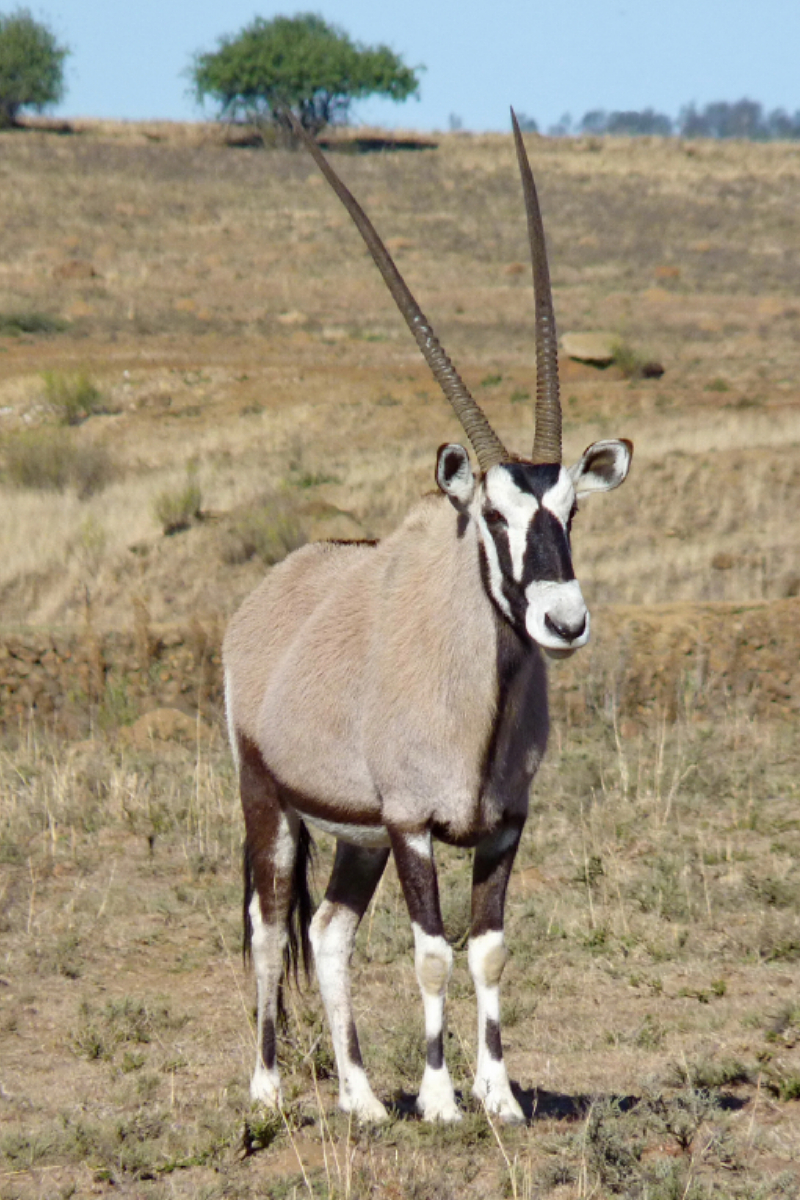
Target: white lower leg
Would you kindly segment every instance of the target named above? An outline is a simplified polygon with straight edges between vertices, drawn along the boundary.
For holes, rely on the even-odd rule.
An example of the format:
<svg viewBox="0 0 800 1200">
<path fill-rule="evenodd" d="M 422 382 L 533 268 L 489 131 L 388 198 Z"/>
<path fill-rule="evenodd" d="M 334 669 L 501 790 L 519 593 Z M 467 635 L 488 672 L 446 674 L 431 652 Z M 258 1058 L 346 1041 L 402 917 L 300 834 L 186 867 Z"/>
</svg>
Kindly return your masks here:
<svg viewBox="0 0 800 1200">
<path fill-rule="evenodd" d="M 419 925 L 412 924 L 415 941 L 415 967 L 424 1005 L 426 1045 L 426 1063 L 417 1103 L 418 1108 L 426 1120 L 457 1121 L 461 1119 L 443 1052 L 444 1009 L 447 984 L 452 970 L 453 952 L 444 937 L 425 934 Z"/>
<path fill-rule="evenodd" d="M 312 922 L 310 932 L 318 980 L 332 1036 L 339 1080 L 339 1106 L 345 1111 L 354 1113 L 363 1120 L 379 1121 L 387 1118 L 387 1111 L 372 1091 L 362 1063 L 352 1008 L 349 974 L 349 963 L 358 923 L 356 915 L 348 908 L 323 900 Z"/>
<path fill-rule="evenodd" d="M 283 954 L 287 936 L 283 925 L 264 923 L 258 896 L 253 894 L 249 907 L 252 930 L 251 948 L 257 983 L 257 1038 L 256 1061 L 250 1087 L 251 1099 L 276 1107 L 282 1104 L 276 1050 L 277 995 L 283 967 Z"/>
<path fill-rule="evenodd" d="M 478 1013 L 478 1061 L 473 1093 L 490 1111 L 509 1121 L 522 1121 L 524 1115 L 512 1092 L 502 1053 L 500 1034 L 499 984 L 506 958 L 502 931 L 490 931 L 470 940 L 468 955 L 469 966 L 476 990 Z"/>
</svg>

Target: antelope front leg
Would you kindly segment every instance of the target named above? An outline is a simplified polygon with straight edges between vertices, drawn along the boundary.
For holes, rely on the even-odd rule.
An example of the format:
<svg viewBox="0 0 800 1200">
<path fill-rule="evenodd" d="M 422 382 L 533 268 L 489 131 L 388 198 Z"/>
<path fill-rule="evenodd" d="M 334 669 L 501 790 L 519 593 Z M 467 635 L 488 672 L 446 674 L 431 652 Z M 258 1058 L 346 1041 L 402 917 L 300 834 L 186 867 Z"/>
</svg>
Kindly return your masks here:
<svg viewBox="0 0 800 1200">
<path fill-rule="evenodd" d="M 338 841 L 332 876 L 324 899 L 311 923 L 310 932 L 318 978 L 332 1036 L 339 1079 L 339 1107 L 365 1121 L 381 1121 L 387 1118 L 386 1109 L 372 1091 L 364 1069 L 352 1008 L 349 966 L 358 927 L 388 860 L 389 850 L 361 848 Z"/>
<path fill-rule="evenodd" d="M 524 1121 L 524 1115 L 511 1090 L 503 1055 L 500 1028 L 499 984 L 506 960 L 503 927 L 506 888 L 521 834 L 521 826 L 507 826 L 477 846 L 473 870 L 472 919 L 468 953 L 469 966 L 476 990 L 478 1013 L 478 1061 L 473 1093 L 491 1112 L 510 1122 Z"/>
<path fill-rule="evenodd" d="M 426 1039 L 426 1065 L 417 1101 L 417 1109 L 426 1120 L 459 1121 L 461 1117 L 444 1057 L 444 1010 L 447 984 L 452 970 L 453 952 L 445 937 L 440 909 L 437 878 L 429 831 L 412 833 L 389 830 L 399 877 L 411 919 L 415 943 L 415 966 L 423 1001 Z"/>
</svg>

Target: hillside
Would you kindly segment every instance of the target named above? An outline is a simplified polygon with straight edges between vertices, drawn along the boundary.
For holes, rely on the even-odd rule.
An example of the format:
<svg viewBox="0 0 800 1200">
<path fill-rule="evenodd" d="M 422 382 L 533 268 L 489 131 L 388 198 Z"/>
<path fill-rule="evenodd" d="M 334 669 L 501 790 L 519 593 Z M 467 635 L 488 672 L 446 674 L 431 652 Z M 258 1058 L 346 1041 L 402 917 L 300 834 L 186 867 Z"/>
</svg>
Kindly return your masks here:
<svg viewBox="0 0 800 1200">
<path fill-rule="evenodd" d="M 436 447 L 462 436 L 347 218 L 304 155 L 228 143 L 219 127 L 88 123 L 0 133 L 0 952 L 0 1193 L 4 1196 L 226 1197 L 481 1198 L 750 1200 L 800 1196 L 800 742 L 800 298 L 800 145 L 527 138 L 544 212 L 560 331 L 609 330 L 623 347 L 607 369 L 562 360 L 566 455 L 576 457 L 596 436 L 629 436 L 636 449 L 626 487 L 583 504 L 573 531 L 575 562 L 594 621 L 590 647 L 550 669 L 553 728 L 509 890 L 502 1038 L 526 1125 L 500 1128 L 470 1096 L 475 1053 L 475 1001 L 463 950 L 469 927 L 470 854 L 436 846 L 445 925 L 456 952 L 445 1050 L 465 1118 L 459 1126 L 427 1127 L 411 1115 L 424 1061 L 422 1012 L 402 894 L 391 864 L 358 934 L 353 990 L 368 1070 L 393 1119 L 378 1132 L 338 1115 L 330 1046 L 317 989 L 289 992 L 280 1052 L 286 1100 L 280 1116 L 253 1108 L 247 1090 L 253 1055 L 252 980 L 241 973 L 240 806 L 223 732 L 219 647 L 225 620 L 275 559 L 307 538 L 383 536 L 432 483 Z M 532 442 L 532 309 L 524 214 L 510 137 L 452 134 L 388 150 L 385 135 L 337 135 L 335 164 L 372 216 L 433 325 L 508 446 L 525 454 Z M 324 885 L 333 845 L 320 834 L 317 892 Z M 662 363 L 660 378 L 641 378 L 645 360 Z"/>
</svg>

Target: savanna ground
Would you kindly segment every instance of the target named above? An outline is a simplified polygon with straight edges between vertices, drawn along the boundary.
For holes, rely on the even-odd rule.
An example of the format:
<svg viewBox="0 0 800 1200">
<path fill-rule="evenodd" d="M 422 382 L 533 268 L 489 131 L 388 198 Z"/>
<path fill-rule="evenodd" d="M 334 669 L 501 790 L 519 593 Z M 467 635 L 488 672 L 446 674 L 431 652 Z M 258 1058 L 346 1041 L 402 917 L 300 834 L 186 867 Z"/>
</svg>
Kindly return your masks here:
<svg viewBox="0 0 800 1200">
<path fill-rule="evenodd" d="M 152 727 L 181 737 L 137 735 L 142 698 L 125 696 L 124 675 L 82 715 L 5 704 L 0 780 L 0 1155 L 0 1196 L 304 1196 L 790 1197 L 800 1195 L 800 839 L 796 666 L 800 581 L 800 299 L 800 149 L 792 145 L 529 139 L 550 243 L 560 330 L 609 329 L 620 339 L 617 363 L 604 371 L 565 360 L 561 372 L 568 458 L 597 436 L 628 435 L 636 444 L 633 474 L 623 490 L 585 505 L 575 526 L 575 556 L 602 649 L 551 669 L 552 684 L 581 672 L 581 705 L 560 704 L 510 891 L 504 1014 L 506 1055 L 529 1121 L 521 1130 L 494 1125 L 469 1098 L 475 1008 L 462 952 L 450 988 L 448 1058 L 466 1114 L 457 1128 L 426 1127 L 411 1116 L 422 1065 L 422 1024 L 407 921 L 391 869 L 360 931 L 353 983 L 368 1071 L 395 1118 L 381 1130 L 361 1129 L 336 1112 L 331 1050 L 315 988 L 288 996 L 282 1115 L 250 1110 L 253 983 L 241 966 L 238 804 L 219 711 L 206 705 L 196 722 Z M 436 445 L 461 437 L 347 219 L 303 155 L 230 146 L 210 129 L 92 126 L 65 135 L 41 130 L 0 134 L 0 392 L 2 628 L 86 632 L 131 628 L 143 612 L 157 629 L 228 616 L 271 561 L 308 536 L 381 536 L 431 482 Z M 371 213 L 441 337 L 506 442 L 523 453 L 532 439 L 531 301 L 521 200 L 510 138 L 449 135 L 424 150 L 335 156 L 341 171 Z M 624 639 L 627 624 L 659 630 L 677 619 L 711 650 L 703 680 L 688 671 L 671 697 L 621 694 L 619 663 L 603 623 L 626 641 L 627 677 L 658 681 L 663 637 Z M 468 856 L 443 849 L 439 855 L 448 934 L 461 947 L 468 913 Z M 772 630 L 729 659 L 723 685 L 713 687 L 715 632 L 750 617 Z M 765 707 L 756 663 L 768 650 L 776 689 Z M 636 366 L 652 358 L 667 368 L 660 379 L 641 379 Z M 320 838 L 318 885 L 332 849 Z"/>
</svg>

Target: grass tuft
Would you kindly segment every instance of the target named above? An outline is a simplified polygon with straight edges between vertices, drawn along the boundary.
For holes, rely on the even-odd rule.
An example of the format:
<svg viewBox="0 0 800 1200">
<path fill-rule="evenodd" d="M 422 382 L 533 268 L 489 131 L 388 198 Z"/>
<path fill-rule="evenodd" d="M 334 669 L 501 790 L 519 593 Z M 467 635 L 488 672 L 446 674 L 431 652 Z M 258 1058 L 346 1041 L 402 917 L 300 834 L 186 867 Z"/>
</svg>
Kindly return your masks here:
<svg viewBox="0 0 800 1200">
<path fill-rule="evenodd" d="M 221 538 L 220 554 L 224 562 L 234 565 L 258 559 L 266 566 L 273 565 L 304 544 L 307 540 L 293 500 L 287 493 L 275 492 L 266 494 L 235 516 Z"/>
<path fill-rule="evenodd" d="M 153 512 L 166 537 L 186 530 L 202 518 L 202 492 L 197 479 L 197 464 L 189 464 L 187 468 L 186 479 L 182 486 L 164 490 L 157 495 L 153 503 Z"/>
<path fill-rule="evenodd" d="M 65 331 L 70 323 L 60 318 L 36 311 L 24 312 L 18 312 L 0 314 L 0 336 L 18 336 L 22 334 L 50 334 Z"/>
<path fill-rule="evenodd" d="M 15 487 L 44 491 L 62 492 L 72 488 L 82 500 L 102 491 L 119 474 L 109 450 L 102 443 L 84 443 L 77 440 L 68 432 L 49 429 L 31 429 L 9 435 L 1 446 L 4 462 L 3 477 Z"/>
<path fill-rule="evenodd" d="M 56 415 L 60 423 L 71 426 L 80 424 L 92 415 L 109 411 L 101 392 L 85 371 L 72 374 L 55 371 L 45 371 L 42 376 L 46 401 Z"/>
</svg>

